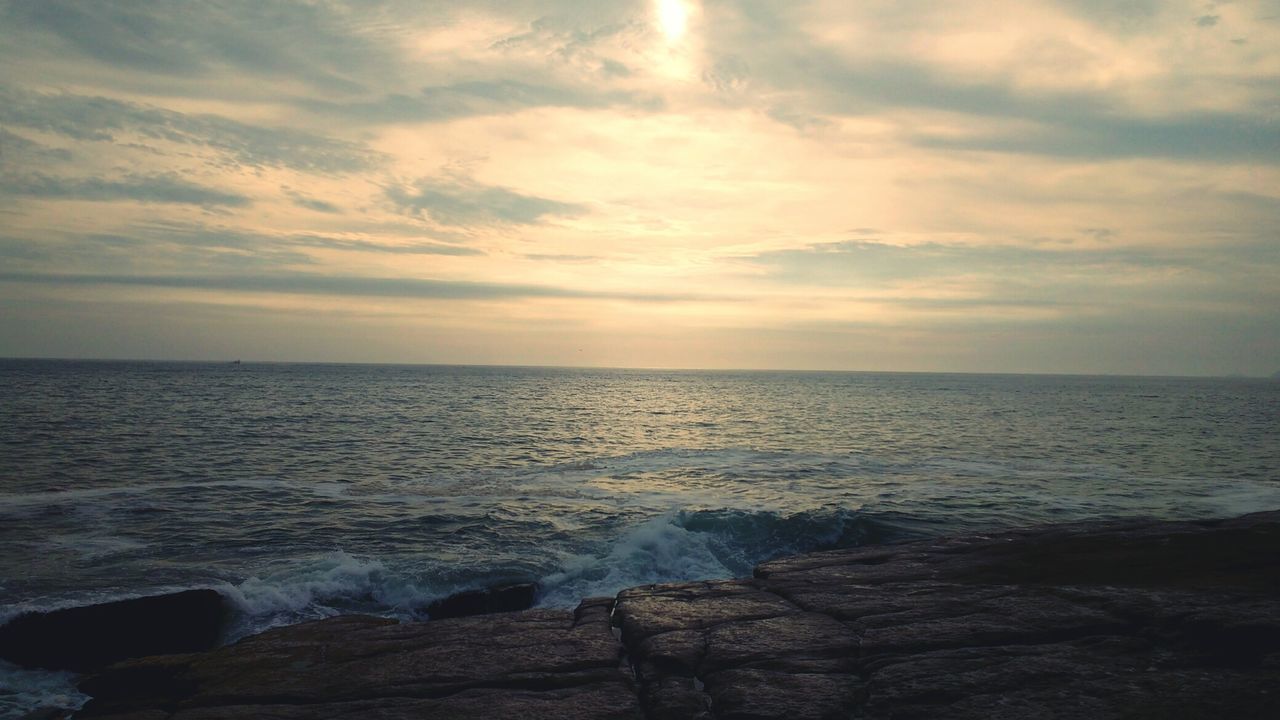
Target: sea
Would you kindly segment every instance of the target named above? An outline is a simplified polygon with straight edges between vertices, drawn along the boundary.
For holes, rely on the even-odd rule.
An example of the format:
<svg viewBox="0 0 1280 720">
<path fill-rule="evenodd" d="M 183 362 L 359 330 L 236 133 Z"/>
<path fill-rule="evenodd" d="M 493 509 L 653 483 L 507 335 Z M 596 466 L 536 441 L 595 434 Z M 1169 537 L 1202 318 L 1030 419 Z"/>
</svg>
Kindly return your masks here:
<svg viewBox="0 0 1280 720">
<path fill-rule="evenodd" d="M 192 588 L 217 588 L 235 608 L 227 642 L 272 627 L 353 611 L 414 619 L 430 601 L 469 589 L 535 580 L 541 607 L 564 607 L 640 584 L 749 575 L 756 562 L 795 553 L 1043 523 L 1127 517 L 1212 518 L 1280 508 L 1280 382 L 1262 379 L 836 372 L 706 371 L 457 366 L 0 360 L 0 622 L 24 611 L 54 609 Z M 74 676 L 0 665 L 0 717 L 14 717 L 41 704 L 75 704 Z"/>
</svg>

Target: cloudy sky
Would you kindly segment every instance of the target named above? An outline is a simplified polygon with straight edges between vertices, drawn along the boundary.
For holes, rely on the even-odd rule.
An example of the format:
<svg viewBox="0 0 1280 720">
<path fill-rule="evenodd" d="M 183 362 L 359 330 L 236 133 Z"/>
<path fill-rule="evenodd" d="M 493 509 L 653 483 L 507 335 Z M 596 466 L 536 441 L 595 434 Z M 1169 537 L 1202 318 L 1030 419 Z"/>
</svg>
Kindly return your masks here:
<svg viewBox="0 0 1280 720">
<path fill-rule="evenodd" d="M 1038 0 L 956 2 L 792 0 L 214 1 L 0 0 L 0 356 L 24 356 L 532 364 L 619 366 L 1263 375 L 1280 370 L 1280 1 Z"/>
</svg>

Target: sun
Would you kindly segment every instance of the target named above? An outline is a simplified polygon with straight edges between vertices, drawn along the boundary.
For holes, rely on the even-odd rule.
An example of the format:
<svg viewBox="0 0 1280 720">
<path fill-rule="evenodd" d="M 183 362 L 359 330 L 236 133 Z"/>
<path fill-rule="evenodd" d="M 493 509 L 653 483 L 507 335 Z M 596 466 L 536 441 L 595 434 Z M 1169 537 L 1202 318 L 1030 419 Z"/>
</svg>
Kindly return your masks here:
<svg viewBox="0 0 1280 720">
<path fill-rule="evenodd" d="M 683 0 L 656 0 L 656 6 L 658 22 L 664 34 L 669 42 L 674 42 L 680 39 L 687 31 L 688 19 L 688 8 Z"/>
</svg>

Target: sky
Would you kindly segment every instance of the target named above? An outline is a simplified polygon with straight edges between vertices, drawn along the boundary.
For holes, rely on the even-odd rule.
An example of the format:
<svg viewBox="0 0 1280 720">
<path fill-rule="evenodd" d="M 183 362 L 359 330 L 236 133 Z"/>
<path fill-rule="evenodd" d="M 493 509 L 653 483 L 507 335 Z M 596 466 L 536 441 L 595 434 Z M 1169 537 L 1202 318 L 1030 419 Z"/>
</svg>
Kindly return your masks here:
<svg viewBox="0 0 1280 720">
<path fill-rule="evenodd" d="M 0 356 L 994 372 L 1269 375 L 1280 370 L 1280 0 L 1216 2 L 1169 0 L 866 0 L 505 0 L 501 2 L 410 0 L 223 1 L 0 0 Z"/>
</svg>

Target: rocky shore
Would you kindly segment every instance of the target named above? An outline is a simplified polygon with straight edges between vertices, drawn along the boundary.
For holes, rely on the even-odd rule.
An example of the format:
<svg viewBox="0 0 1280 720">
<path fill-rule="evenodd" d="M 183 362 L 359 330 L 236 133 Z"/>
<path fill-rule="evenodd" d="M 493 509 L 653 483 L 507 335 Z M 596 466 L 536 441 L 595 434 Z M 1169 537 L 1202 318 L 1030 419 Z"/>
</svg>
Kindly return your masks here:
<svg viewBox="0 0 1280 720">
<path fill-rule="evenodd" d="M 637 587 L 610 598 L 585 600 L 575 611 L 531 610 L 412 623 L 352 615 L 273 630 L 212 651 L 126 660 L 85 676 L 80 688 L 94 698 L 74 717 L 125 720 L 481 718 L 850 718 L 1126 718 L 1280 718 L 1280 511 L 1207 522 L 1133 522 L 1061 525 L 819 553 L 764 563 L 748 579 Z"/>
</svg>

